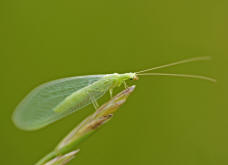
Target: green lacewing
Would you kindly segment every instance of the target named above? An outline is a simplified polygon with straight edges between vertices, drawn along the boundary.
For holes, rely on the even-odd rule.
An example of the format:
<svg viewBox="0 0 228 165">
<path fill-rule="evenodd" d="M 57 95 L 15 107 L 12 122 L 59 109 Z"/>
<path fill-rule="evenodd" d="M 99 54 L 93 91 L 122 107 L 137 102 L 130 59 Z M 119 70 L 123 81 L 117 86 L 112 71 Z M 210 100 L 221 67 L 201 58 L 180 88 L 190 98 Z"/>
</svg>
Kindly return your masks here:
<svg viewBox="0 0 228 165">
<path fill-rule="evenodd" d="M 92 103 L 96 108 L 98 105 L 96 101 L 97 100 L 102 97 L 105 93 L 109 91 L 112 97 L 112 90 L 117 87 L 122 86 L 120 85 L 124 84 L 126 88 L 126 80 L 138 80 L 138 76 L 166 76 L 185 77 L 202 79 L 214 82 L 217 80 L 209 77 L 197 75 L 178 74 L 166 73 L 156 73 L 152 72 L 148 73 L 148 71 L 151 71 L 172 66 L 180 64 L 192 62 L 196 61 L 209 60 L 209 57 L 197 57 L 195 58 L 187 59 L 164 65 L 132 73 L 126 73 L 120 74 L 116 73 L 112 74 L 92 75 L 86 76 L 79 76 L 67 78 L 60 79 L 48 82 L 39 86 L 31 91 L 19 104 L 16 108 L 14 112 L 12 117 L 13 121 L 18 128 L 25 130 L 35 130 L 41 128 L 62 118 Z"/>
</svg>

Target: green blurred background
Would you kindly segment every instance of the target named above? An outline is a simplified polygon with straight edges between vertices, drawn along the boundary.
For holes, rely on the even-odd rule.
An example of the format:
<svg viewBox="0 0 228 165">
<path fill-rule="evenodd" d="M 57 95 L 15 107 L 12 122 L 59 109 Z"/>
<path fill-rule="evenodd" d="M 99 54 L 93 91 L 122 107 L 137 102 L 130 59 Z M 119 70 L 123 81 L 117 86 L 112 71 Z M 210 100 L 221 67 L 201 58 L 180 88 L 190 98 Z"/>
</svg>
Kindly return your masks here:
<svg viewBox="0 0 228 165">
<path fill-rule="evenodd" d="M 115 116 L 113 120 L 86 141 L 79 146 L 81 153 L 69 164 L 96 165 L 104 165 L 129 164 L 134 165 L 145 164 L 168 165 L 228 165 L 228 103 L 227 98 L 228 86 L 227 68 L 228 56 L 228 32 L 228 0 L 197 0 L 187 1 L 175 0 L 171 1 L 165 0 L 158 1 L 142 0 L 108 0 L 78 0 L 58 1 L 0 0 L 0 70 L 1 74 L 0 89 L 1 106 L 0 111 L 0 164 L 9 165 L 31 165 L 54 148 L 58 141 L 66 135 L 76 124 L 93 111 L 94 107 L 90 106 L 58 122 L 38 131 L 30 132 L 21 131 L 14 126 L 11 120 L 11 115 L 18 103 L 31 89 L 44 82 L 64 77 L 79 75 L 132 72 L 186 58 L 201 56 L 212 56 L 213 60 L 209 62 L 198 62 L 161 70 L 165 72 L 202 74 L 214 77 L 219 81 L 215 84 L 205 81 L 181 78 L 159 77 L 143 77 L 135 83 L 137 87 L 126 103 Z M 100 104 L 109 98 L 100 99 Z"/>
</svg>

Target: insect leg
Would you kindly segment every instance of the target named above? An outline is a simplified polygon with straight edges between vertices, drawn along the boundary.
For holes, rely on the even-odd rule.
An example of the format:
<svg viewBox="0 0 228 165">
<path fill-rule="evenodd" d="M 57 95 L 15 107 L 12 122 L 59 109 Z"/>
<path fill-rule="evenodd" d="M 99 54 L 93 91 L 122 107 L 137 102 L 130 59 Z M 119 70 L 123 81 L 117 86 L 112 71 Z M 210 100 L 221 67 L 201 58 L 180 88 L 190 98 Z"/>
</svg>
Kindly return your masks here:
<svg viewBox="0 0 228 165">
<path fill-rule="evenodd" d="M 88 94 L 90 98 L 90 100 L 96 110 L 99 106 L 98 101 L 97 103 L 96 98 L 95 100 L 93 96 L 91 96 L 88 92 Z"/>
<path fill-rule="evenodd" d="M 129 88 L 128 87 L 127 83 L 124 81 L 123 82 L 125 89 Z"/>
<path fill-rule="evenodd" d="M 112 88 L 110 89 L 109 90 L 110 96 L 112 99 L 113 93 L 113 88 Z"/>
<path fill-rule="evenodd" d="M 99 106 L 98 102 L 93 98 L 95 97 L 91 97 L 90 99 L 95 109 L 97 109 Z"/>
</svg>

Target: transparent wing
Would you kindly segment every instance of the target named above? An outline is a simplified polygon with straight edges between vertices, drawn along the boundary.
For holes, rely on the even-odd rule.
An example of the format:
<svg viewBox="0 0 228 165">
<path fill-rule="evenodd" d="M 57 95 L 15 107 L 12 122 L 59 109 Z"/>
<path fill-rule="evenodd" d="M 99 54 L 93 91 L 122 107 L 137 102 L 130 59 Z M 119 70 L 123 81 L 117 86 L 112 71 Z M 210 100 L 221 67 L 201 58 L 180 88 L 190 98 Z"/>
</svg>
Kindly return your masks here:
<svg viewBox="0 0 228 165">
<path fill-rule="evenodd" d="M 13 120 L 17 127 L 26 130 L 33 130 L 38 129 L 64 117 L 77 110 L 79 107 L 72 111 L 64 113 L 57 113 L 52 110 L 67 97 L 78 90 L 91 84 L 95 82 L 106 75 L 93 75 L 91 76 L 82 76 L 66 78 L 52 81 L 44 84 L 36 88 L 29 93 L 22 101 L 17 107 L 13 115 Z M 96 98 L 97 99 L 105 93 L 100 93 L 100 95 L 97 95 Z"/>
</svg>

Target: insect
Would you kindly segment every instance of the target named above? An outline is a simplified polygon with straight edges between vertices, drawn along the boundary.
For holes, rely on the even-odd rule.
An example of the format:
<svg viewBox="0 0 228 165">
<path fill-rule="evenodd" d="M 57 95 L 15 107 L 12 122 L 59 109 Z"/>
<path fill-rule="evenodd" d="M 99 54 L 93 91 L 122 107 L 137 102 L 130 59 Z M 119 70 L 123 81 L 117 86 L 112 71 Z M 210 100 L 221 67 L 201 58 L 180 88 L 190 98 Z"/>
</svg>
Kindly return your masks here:
<svg viewBox="0 0 228 165">
<path fill-rule="evenodd" d="M 198 75 L 177 74 L 165 73 L 156 73 L 152 72 L 148 73 L 148 71 L 151 71 L 172 66 L 180 64 L 192 62 L 196 61 L 209 60 L 209 57 L 197 57 L 195 58 L 187 59 L 164 65 L 132 73 L 128 73 L 118 74 L 119 73 L 98 75 L 80 76 L 65 78 L 51 81 L 39 86 L 31 91 L 20 103 L 16 108 L 14 112 L 12 117 L 13 121 L 18 128 L 25 130 L 35 130 L 41 128 L 74 112 L 92 103 L 96 109 L 98 107 L 97 100 L 109 91 L 111 98 L 113 89 L 122 85 L 122 84 L 127 88 L 126 81 L 129 80 L 138 80 L 138 76 L 169 76 L 182 77 L 202 79 L 213 82 L 217 81 L 214 79 L 209 77 Z"/>
</svg>

